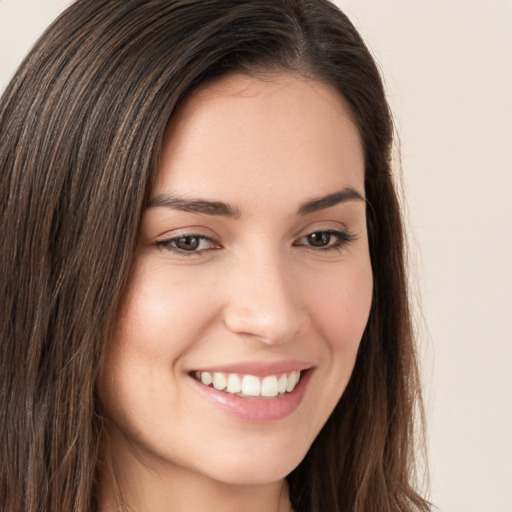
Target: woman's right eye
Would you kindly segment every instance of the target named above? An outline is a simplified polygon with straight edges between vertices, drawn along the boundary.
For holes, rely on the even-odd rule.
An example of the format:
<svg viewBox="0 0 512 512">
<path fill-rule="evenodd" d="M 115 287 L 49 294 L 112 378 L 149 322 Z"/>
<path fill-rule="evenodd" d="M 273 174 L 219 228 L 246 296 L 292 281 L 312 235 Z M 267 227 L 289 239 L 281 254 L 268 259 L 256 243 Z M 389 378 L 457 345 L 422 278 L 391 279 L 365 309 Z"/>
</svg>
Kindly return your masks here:
<svg viewBox="0 0 512 512">
<path fill-rule="evenodd" d="M 164 239 L 156 241 L 156 246 L 161 249 L 166 250 L 186 256 L 194 254 L 199 254 L 205 251 L 221 247 L 210 238 L 206 236 L 198 234 L 185 234 L 178 236 Z"/>
</svg>

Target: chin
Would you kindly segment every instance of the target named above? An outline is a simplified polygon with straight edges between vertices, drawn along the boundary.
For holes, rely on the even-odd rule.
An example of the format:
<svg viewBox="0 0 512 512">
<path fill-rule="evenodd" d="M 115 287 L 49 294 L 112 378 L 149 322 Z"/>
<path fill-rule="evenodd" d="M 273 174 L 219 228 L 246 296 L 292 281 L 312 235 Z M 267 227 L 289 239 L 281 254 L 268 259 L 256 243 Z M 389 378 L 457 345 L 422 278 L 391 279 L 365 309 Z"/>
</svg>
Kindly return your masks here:
<svg viewBox="0 0 512 512">
<path fill-rule="evenodd" d="M 210 477 L 226 484 L 235 485 L 263 485 L 272 483 L 283 479 L 295 469 L 306 455 L 307 450 L 299 453 L 296 446 L 288 450 L 281 451 L 273 449 L 267 450 L 261 447 L 243 454 L 237 450 L 233 450 L 228 457 L 224 456 L 222 462 L 215 466 L 211 465 L 206 471 L 210 474 Z"/>
</svg>

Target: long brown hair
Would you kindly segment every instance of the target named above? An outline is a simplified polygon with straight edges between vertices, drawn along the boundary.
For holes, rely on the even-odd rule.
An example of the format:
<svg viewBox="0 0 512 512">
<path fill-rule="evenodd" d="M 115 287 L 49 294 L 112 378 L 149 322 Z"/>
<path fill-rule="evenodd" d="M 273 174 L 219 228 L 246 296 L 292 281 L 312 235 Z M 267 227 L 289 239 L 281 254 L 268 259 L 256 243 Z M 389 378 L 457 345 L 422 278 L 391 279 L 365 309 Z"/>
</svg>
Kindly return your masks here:
<svg viewBox="0 0 512 512">
<path fill-rule="evenodd" d="M 2 232 L 0 239 L 1 316 L 0 417 L 0 509 L 4 512 L 86 512 L 94 510 L 99 441 L 102 423 L 95 384 L 133 259 L 141 215 L 159 160 L 164 131 L 175 108 L 195 87 L 230 72 L 287 71 L 334 85 L 347 100 L 360 131 L 365 149 L 367 217 L 374 284 L 373 304 L 351 380 L 336 409 L 299 466 L 288 477 L 292 504 L 297 512 L 425 511 L 429 505 L 416 493 L 412 477 L 414 467 L 414 410 L 421 405 L 414 341 L 408 308 L 401 215 L 391 173 L 392 122 L 378 70 L 364 43 L 347 17 L 326 0 L 77 0 L 40 38 L 8 87 L 0 103 L 0 213 Z"/>
</svg>

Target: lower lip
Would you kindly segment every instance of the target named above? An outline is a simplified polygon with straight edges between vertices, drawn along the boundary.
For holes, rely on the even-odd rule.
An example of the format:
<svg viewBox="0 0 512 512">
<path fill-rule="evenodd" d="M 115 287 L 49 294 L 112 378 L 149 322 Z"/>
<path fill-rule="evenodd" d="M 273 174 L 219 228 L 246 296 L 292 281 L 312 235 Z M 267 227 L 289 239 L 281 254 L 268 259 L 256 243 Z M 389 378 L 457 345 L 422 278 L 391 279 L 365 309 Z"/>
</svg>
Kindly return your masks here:
<svg viewBox="0 0 512 512">
<path fill-rule="evenodd" d="M 268 398 L 246 398 L 214 389 L 214 388 L 207 386 L 192 377 L 190 377 L 197 389 L 223 411 L 240 419 L 252 422 L 267 422 L 282 419 L 293 413 L 299 406 L 305 394 L 306 388 L 312 373 L 312 369 L 302 371 L 301 379 L 292 392 L 286 393 L 282 397 Z"/>
</svg>

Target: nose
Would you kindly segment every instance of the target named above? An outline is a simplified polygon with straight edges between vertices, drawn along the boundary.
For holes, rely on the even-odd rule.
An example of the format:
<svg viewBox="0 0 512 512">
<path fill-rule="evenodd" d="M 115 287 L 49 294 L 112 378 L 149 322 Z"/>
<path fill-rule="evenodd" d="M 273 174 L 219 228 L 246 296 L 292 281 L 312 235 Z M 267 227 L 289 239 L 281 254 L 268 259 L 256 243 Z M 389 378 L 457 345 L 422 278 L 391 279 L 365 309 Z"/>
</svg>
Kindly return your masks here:
<svg viewBox="0 0 512 512">
<path fill-rule="evenodd" d="M 307 311 L 302 304 L 291 273 L 284 262 L 277 256 L 270 254 L 262 255 L 260 250 L 259 257 L 245 258 L 243 262 L 231 269 L 226 279 L 228 288 L 227 292 L 228 298 L 224 310 L 224 323 L 231 332 L 251 337 L 269 345 L 284 343 L 293 340 L 295 336 L 306 328 L 308 321 Z"/>
</svg>

